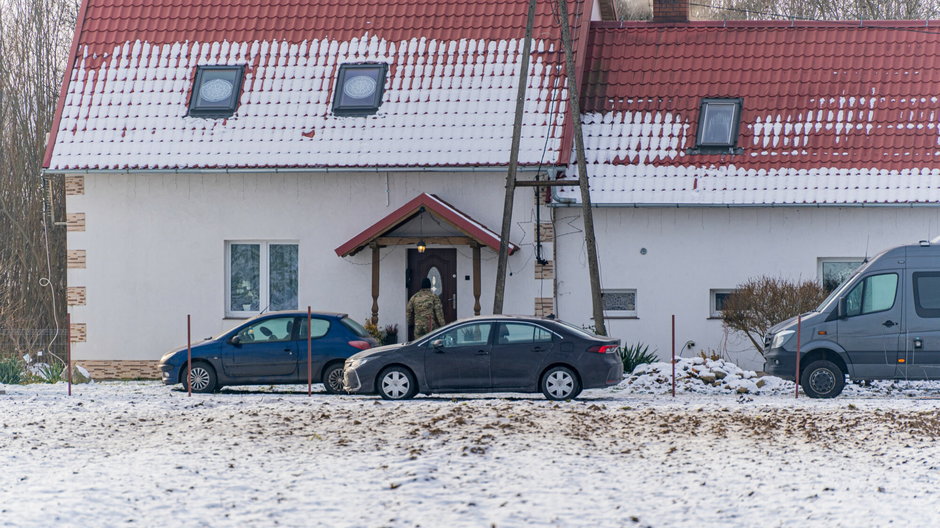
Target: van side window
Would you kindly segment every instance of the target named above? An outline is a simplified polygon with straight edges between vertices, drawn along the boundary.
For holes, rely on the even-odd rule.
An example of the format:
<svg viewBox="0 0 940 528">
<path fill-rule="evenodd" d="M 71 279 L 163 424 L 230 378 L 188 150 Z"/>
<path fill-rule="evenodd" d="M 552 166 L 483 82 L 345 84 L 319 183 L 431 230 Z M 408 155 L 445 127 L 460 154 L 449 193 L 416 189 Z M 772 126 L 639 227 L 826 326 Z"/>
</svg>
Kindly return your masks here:
<svg viewBox="0 0 940 528">
<path fill-rule="evenodd" d="M 915 309 L 919 317 L 924 318 L 940 318 L 940 272 L 915 272 L 913 275 L 913 285 L 914 291 Z"/>
<path fill-rule="evenodd" d="M 897 273 L 887 273 L 867 277 L 852 289 L 846 297 L 846 315 L 850 317 L 888 310 L 894 306 L 897 290 L 898 277 Z"/>
</svg>

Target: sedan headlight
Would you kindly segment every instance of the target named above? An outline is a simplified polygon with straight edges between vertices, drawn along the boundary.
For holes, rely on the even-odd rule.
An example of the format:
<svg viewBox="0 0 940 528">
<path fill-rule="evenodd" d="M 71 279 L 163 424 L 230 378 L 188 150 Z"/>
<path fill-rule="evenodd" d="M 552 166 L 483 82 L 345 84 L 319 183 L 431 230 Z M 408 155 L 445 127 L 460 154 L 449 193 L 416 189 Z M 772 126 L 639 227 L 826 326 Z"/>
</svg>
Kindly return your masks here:
<svg viewBox="0 0 940 528">
<path fill-rule="evenodd" d="M 352 369 L 356 369 L 370 360 L 370 358 L 364 358 L 358 359 L 348 360 L 345 364 L 345 368 Z"/>
<path fill-rule="evenodd" d="M 782 347 L 787 340 L 795 333 L 793 330 L 784 330 L 774 335 L 771 345 L 771 348 L 778 348 Z"/>
</svg>

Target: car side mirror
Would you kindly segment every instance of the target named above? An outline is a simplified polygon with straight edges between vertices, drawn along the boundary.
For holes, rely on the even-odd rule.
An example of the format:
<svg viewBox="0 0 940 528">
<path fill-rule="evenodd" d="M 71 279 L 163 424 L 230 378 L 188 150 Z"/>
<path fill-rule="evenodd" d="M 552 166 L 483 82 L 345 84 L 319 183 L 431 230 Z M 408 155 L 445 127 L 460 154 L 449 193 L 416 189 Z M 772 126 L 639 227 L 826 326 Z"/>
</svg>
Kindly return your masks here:
<svg viewBox="0 0 940 528">
<path fill-rule="evenodd" d="M 444 344 L 443 340 L 441 339 L 436 339 L 430 342 L 432 347 L 438 349 L 443 348 Z"/>
<path fill-rule="evenodd" d="M 230 343 L 235 346 L 239 346 L 241 345 L 241 341 L 240 336 L 236 335 L 229 339 Z"/>
<path fill-rule="evenodd" d="M 847 318 L 846 311 L 846 301 L 845 297 L 841 297 L 838 302 L 837 311 L 837 316 L 839 319 L 843 319 Z"/>
</svg>

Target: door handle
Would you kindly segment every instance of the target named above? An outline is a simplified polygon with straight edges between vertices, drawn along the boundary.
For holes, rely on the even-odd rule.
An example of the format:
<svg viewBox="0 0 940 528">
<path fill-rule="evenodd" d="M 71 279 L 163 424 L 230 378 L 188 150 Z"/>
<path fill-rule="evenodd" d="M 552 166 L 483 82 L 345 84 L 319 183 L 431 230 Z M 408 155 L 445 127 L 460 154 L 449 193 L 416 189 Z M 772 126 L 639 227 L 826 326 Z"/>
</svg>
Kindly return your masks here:
<svg viewBox="0 0 940 528">
<path fill-rule="evenodd" d="M 283 351 L 291 353 L 293 352 L 292 349 L 288 348 L 284 348 L 286 349 L 283 349 Z"/>
<path fill-rule="evenodd" d="M 890 320 L 888 320 L 883 323 L 882 323 L 884 327 L 890 328 L 896 325 L 896 323 Z"/>
<path fill-rule="evenodd" d="M 535 352 L 541 352 L 545 349 L 541 348 L 543 347 L 537 346 L 532 349 Z"/>
<path fill-rule="evenodd" d="M 488 355 L 488 352 L 484 350 L 480 350 L 475 354 L 478 355 Z"/>
</svg>

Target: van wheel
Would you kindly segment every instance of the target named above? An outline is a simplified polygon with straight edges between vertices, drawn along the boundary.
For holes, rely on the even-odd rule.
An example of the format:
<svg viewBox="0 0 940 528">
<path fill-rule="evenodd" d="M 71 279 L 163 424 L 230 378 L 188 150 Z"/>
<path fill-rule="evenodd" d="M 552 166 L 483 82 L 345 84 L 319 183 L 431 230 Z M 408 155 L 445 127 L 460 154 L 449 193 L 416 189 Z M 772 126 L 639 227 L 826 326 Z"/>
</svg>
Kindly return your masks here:
<svg viewBox="0 0 940 528">
<path fill-rule="evenodd" d="M 840 367 L 830 361 L 824 360 L 819 360 L 812 363 L 805 368 L 802 373 L 800 383 L 805 393 L 812 398 L 833 398 L 839 395 L 843 391 L 845 383 L 845 374 Z"/>
</svg>

